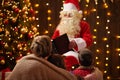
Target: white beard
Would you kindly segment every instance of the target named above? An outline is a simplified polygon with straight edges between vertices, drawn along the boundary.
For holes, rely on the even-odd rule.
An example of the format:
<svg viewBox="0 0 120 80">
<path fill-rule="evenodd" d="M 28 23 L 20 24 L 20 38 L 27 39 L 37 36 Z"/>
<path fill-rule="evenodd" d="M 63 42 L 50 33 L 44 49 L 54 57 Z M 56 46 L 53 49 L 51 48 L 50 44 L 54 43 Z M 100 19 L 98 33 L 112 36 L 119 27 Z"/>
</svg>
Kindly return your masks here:
<svg viewBox="0 0 120 80">
<path fill-rule="evenodd" d="M 74 17 L 62 17 L 60 22 L 57 28 L 60 32 L 60 36 L 61 35 L 65 33 L 67 33 L 67 34 L 69 38 L 73 38 L 78 34 L 80 34 L 80 29 L 81 31 L 80 24 L 80 18 L 76 16 L 72 16 Z"/>
</svg>

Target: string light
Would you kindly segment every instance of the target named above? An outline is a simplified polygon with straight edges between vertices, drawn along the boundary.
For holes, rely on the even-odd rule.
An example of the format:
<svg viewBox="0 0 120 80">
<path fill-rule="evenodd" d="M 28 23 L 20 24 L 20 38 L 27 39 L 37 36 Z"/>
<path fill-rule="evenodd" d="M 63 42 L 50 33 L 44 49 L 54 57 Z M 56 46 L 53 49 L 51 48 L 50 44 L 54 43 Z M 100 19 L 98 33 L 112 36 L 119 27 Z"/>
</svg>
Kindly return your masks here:
<svg viewBox="0 0 120 80">
<path fill-rule="evenodd" d="M 96 39 L 98 37 L 94 36 L 93 35 L 93 39 Z"/>
<path fill-rule="evenodd" d="M 117 55 L 120 56 L 120 53 Z"/>
<path fill-rule="evenodd" d="M 120 39 L 120 36 L 119 35 L 115 37 L 118 39 Z"/>
<path fill-rule="evenodd" d="M 110 78 L 110 76 L 107 76 L 107 79 L 109 80 Z"/>
<path fill-rule="evenodd" d="M 95 41 L 92 43 L 97 44 L 97 42 Z"/>
<path fill-rule="evenodd" d="M 108 66 L 108 63 L 106 63 L 105 66 Z"/>
<path fill-rule="evenodd" d="M 117 66 L 117 69 L 120 69 L 120 66 Z"/>
<path fill-rule="evenodd" d="M 101 63 L 100 62 L 96 62 L 97 65 Z"/>
<path fill-rule="evenodd" d="M 104 8 L 108 8 L 108 7 L 107 3 L 104 3 Z"/>
<path fill-rule="evenodd" d="M 100 58 L 96 57 L 94 58 L 98 59 Z"/>
<path fill-rule="evenodd" d="M 104 40 L 102 41 L 107 41 L 109 39 L 106 37 L 102 39 Z"/>
<path fill-rule="evenodd" d="M 100 51 L 101 50 L 97 49 L 96 52 L 99 53 Z"/>
<path fill-rule="evenodd" d="M 47 30 L 43 33 L 48 34 L 50 32 Z"/>
<path fill-rule="evenodd" d="M 97 32 L 97 29 L 93 29 L 94 32 Z"/>
<path fill-rule="evenodd" d="M 109 54 L 110 52 L 111 51 L 107 50 L 106 53 Z"/>
<path fill-rule="evenodd" d="M 47 19 L 48 21 L 51 20 L 51 17 L 48 17 Z"/>
<path fill-rule="evenodd" d="M 107 73 L 106 69 L 104 72 L 105 73 Z"/>
<path fill-rule="evenodd" d="M 120 48 L 116 48 L 116 51 L 119 52 L 120 52 Z"/>
<path fill-rule="evenodd" d="M 87 3 L 89 3 L 89 0 L 86 0 Z"/>
<path fill-rule="evenodd" d="M 35 4 L 35 7 L 39 7 L 39 4 Z"/>
<path fill-rule="evenodd" d="M 106 60 L 109 60 L 108 56 L 107 58 L 106 56 Z"/>
</svg>

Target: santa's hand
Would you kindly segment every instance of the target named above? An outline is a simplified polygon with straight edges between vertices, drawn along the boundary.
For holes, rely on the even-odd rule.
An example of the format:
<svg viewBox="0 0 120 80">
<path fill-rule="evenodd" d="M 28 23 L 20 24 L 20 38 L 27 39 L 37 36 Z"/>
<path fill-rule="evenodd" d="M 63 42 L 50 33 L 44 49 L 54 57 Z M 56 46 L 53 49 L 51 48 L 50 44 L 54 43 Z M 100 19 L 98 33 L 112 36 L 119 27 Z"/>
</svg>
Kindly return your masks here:
<svg viewBox="0 0 120 80">
<path fill-rule="evenodd" d="M 73 41 L 70 41 L 69 45 L 69 49 L 72 49 L 76 47 L 77 45 L 75 41 L 76 40 L 71 40 Z"/>
</svg>

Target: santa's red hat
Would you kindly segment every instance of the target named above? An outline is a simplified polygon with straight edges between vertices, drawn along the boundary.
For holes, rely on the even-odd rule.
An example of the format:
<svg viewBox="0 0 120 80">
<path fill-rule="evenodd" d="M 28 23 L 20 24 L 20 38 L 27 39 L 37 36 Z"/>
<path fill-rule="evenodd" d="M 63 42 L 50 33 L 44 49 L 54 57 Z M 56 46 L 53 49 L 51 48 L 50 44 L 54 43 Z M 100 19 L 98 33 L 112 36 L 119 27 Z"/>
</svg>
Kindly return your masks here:
<svg viewBox="0 0 120 80">
<path fill-rule="evenodd" d="M 77 59 L 73 56 L 66 56 L 64 60 L 65 64 L 67 70 L 70 71 L 74 70 L 75 68 L 79 66 L 79 63 Z"/>
<path fill-rule="evenodd" d="M 63 5 L 64 9 L 63 7 L 63 11 L 78 10 L 79 12 L 80 8 L 79 5 L 79 1 L 77 0 L 66 0 Z"/>
<path fill-rule="evenodd" d="M 78 53 L 73 51 L 69 51 L 69 52 L 63 54 L 64 57 L 65 55 L 64 63 L 65 61 L 66 68 L 69 72 L 70 71 L 74 70 L 77 66 L 78 68 L 79 64 Z"/>
</svg>

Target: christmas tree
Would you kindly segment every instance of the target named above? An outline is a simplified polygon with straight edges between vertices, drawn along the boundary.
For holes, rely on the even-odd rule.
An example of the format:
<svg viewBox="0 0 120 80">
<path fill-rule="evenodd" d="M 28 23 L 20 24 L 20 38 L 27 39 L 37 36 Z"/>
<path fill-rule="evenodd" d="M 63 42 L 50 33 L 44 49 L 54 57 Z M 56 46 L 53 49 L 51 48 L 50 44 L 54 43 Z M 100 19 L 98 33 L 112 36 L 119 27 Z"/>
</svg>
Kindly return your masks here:
<svg viewBox="0 0 120 80">
<path fill-rule="evenodd" d="M 38 30 L 35 23 L 35 12 L 31 5 L 30 0 L 2 0 L 1 2 L 0 9 L 1 7 L 0 12 L 0 70 L 5 69 L 3 68 L 10 67 L 8 68 L 13 69 L 16 63 L 19 58 L 30 53 L 30 49 L 29 49 L 31 41 L 33 38 L 35 36 L 39 34 Z"/>
</svg>

